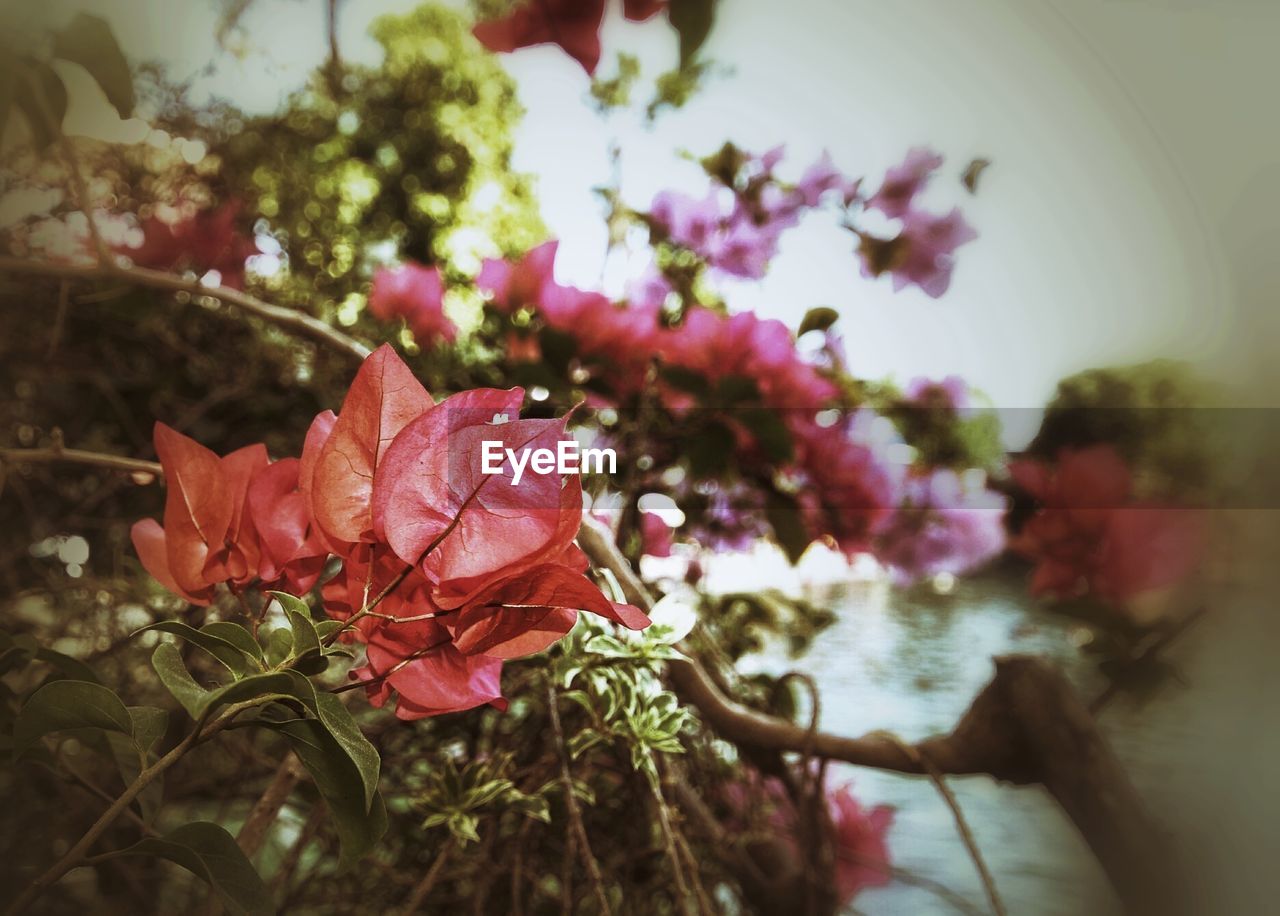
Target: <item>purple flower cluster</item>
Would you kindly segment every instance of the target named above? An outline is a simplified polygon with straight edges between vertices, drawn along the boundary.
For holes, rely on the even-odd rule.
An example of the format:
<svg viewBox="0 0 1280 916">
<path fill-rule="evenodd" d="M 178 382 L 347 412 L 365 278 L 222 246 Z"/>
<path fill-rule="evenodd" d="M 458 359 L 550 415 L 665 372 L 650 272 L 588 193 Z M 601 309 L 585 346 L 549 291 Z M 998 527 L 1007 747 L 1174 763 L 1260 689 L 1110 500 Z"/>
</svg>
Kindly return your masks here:
<svg viewBox="0 0 1280 916">
<path fill-rule="evenodd" d="M 961 475 L 948 468 L 911 473 L 903 483 L 902 501 L 892 518 L 876 538 L 875 554 L 890 570 L 896 582 L 906 584 L 943 573 L 959 574 L 975 568 L 1000 553 L 1005 545 L 1004 514 L 1007 507 L 1005 498 L 983 486 L 968 484 Z"/>
<path fill-rule="evenodd" d="M 803 211 L 819 207 L 829 195 L 847 205 L 856 200 L 858 184 L 837 171 L 827 153 L 810 166 L 794 186 L 777 179 L 773 171 L 784 155 L 782 146 L 758 156 L 743 155 L 730 185 L 713 185 L 701 199 L 675 191 L 663 191 L 654 198 L 649 213 L 650 221 L 668 240 L 699 255 L 713 269 L 725 275 L 746 279 L 762 279 L 777 252 L 781 234 L 798 224 Z"/>
</svg>

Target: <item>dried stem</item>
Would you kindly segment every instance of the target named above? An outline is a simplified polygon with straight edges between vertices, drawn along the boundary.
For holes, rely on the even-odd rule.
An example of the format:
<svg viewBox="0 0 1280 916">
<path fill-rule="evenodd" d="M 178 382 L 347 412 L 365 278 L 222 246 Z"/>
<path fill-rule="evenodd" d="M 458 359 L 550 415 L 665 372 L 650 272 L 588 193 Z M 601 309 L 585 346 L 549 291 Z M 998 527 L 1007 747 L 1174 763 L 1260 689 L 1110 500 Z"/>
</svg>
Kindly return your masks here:
<svg viewBox="0 0 1280 916">
<path fill-rule="evenodd" d="M 995 916 L 1007 916 L 1007 911 L 999 894 L 993 877 L 987 865 L 965 816 L 956 798 L 946 783 L 943 775 L 929 760 L 926 754 L 892 734 L 886 735 L 899 746 L 904 754 L 925 771 L 952 813 L 957 829 L 975 866 Z"/>
<path fill-rule="evenodd" d="M 56 445 L 48 448 L 8 448 L 0 449 L 0 463 L 23 464 L 48 463 L 65 463 L 91 466 L 137 474 L 148 474 L 157 477 L 162 474 L 161 465 L 156 462 L 82 450 L 64 448 Z"/>
<path fill-rule="evenodd" d="M 265 790 L 254 805 L 236 837 L 237 843 L 247 857 L 251 858 L 261 849 L 270 827 L 305 772 L 296 755 L 291 750 L 280 762 Z"/>
<path fill-rule="evenodd" d="M 404 906 L 399 912 L 399 916 L 411 916 L 419 911 L 437 882 L 451 853 L 456 847 L 457 840 L 451 834 L 429 869 L 423 877 L 413 888 Z"/>
<path fill-rule="evenodd" d="M 356 362 L 363 361 L 371 352 L 367 346 L 339 331 L 324 321 L 299 311 L 270 304 L 247 293 L 224 286 L 206 286 L 198 279 L 135 266 L 128 267 L 110 262 L 92 265 L 59 263 L 6 256 L 0 258 L 0 273 L 45 276 L 74 280 L 123 280 L 136 286 L 215 299 L 290 332 L 324 346 Z"/>
<path fill-rule="evenodd" d="M 571 828 L 576 836 L 578 848 L 591 881 L 595 897 L 602 913 L 609 916 L 612 912 L 598 863 L 593 854 L 574 791 L 569 758 L 558 709 L 558 694 L 554 685 L 548 684 L 548 706 L 550 721 L 560 761 L 560 779 Z"/>
<path fill-rule="evenodd" d="M 683 866 L 677 848 L 675 834 L 670 819 L 667 805 L 657 780 L 646 777 L 657 809 L 660 826 L 667 856 L 672 866 L 674 881 L 681 911 L 687 916 L 693 913 L 692 904 L 693 896 L 686 879 Z"/>
</svg>

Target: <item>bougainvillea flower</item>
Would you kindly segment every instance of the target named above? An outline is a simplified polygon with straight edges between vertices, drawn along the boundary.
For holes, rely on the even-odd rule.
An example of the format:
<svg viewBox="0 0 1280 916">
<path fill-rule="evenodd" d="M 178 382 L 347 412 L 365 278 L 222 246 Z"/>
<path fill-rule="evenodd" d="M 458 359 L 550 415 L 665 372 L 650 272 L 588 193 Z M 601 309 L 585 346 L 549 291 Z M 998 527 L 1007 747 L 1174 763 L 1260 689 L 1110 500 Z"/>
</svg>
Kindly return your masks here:
<svg viewBox="0 0 1280 916">
<path fill-rule="evenodd" d="M 857 800 L 849 783 L 836 788 L 824 790 L 833 856 L 833 873 L 839 910 L 847 907 L 862 890 L 890 884 L 892 869 L 886 838 L 894 818 L 894 809 L 883 805 L 869 808 Z M 783 783 L 775 777 L 761 778 L 748 770 L 748 778 L 725 785 L 725 796 L 732 814 L 730 826 L 737 831 L 769 838 L 761 842 L 769 847 L 765 852 L 770 862 L 785 866 L 798 873 L 804 868 L 805 855 L 802 851 L 812 843 L 812 837 L 802 833 L 806 827 Z M 765 823 L 748 825 L 763 810 Z M 783 862 L 776 862 L 779 853 Z"/>
<path fill-rule="evenodd" d="M 633 629 L 641 629 L 649 625 L 648 617 L 633 606 L 609 601 L 594 584 L 579 571 L 558 562 L 529 569 L 512 578 L 496 583 L 465 604 L 459 613 L 443 617 L 442 622 L 453 635 L 455 646 L 465 654 L 480 654 L 504 658 L 514 658 L 541 651 L 569 631 L 575 622 L 577 611 L 590 612 Z"/>
<path fill-rule="evenodd" d="M 427 267 L 410 261 L 395 268 L 381 268 L 375 274 L 367 305 L 371 314 L 384 321 L 399 317 L 404 318 L 418 345 L 427 346 L 440 339 L 450 343 L 456 340 L 457 328 L 445 315 L 443 308 L 444 284 L 438 267 Z"/>
<path fill-rule="evenodd" d="M 286 458 L 259 469 L 254 475 L 248 487 L 247 509 L 258 537 L 260 553 L 258 575 L 266 587 L 280 589 L 293 594 L 305 594 L 315 585 L 322 571 L 329 552 L 312 523 L 308 500 L 299 485 L 300 459 Z"/>
<path fill-rule="evenodd" d="M 659 558 L 666 558 L 671 556 L 673 541 L 673 534 L 671 526 L 659 514 L 651 512 L 642 512 L 639 526 L 642 543 L 642 554 Z"/>
<path fill-rule="evenodd" d="M 1108 602 L 1124 603 L 1144 593 L 1176 584 L 1194 569 L 1203 551 L 1204 533 L 1200 514 L 1191 509 L 1153 505 L 1133 500 L 1131 472 L 1112 446 L 1102 445 L 1062 451 L 1053 466 L 1029 460 L 1012 463 L 1011 472 L 1016 482 L 1042 504 L 1011 542 L 1011 546 L 1037 563 L 1031 581 L 1031 593 L 1063 598 L 1092 594 Z"/>
<path fill-rule="evenodd" d="M 397 434 L 411 422 L 433 408 L 434 401 L 389 345 L 383 345 L 365 360 L 352 383 L 332 429 L 316 457 L 308 488 L 314 520 L 339 554 L 346 552 L 338 545 L 373 541 L 372 497 L 375 472 Z"/>
<path fill-rule="evenodd" d="M 154 444 L 164 470 L 167 488 L 163 528 L 153 520 L 142 520 L 132 527 L 133 542 L 145 568 L 162 584 L 196 604 L 208 605 L 216 585 L 224 581 L 239 588 L 258 576 L 258 538 L 245 505 L 249 482 L 255 472 L 268 464 L 267 452 L 261 444 L 250 445 L 223 458 L 163 423 L 155 423 Z"/>
<path fill-rule="evenodd" d="M 473 29 L 474 36 L 490 51 L 506 53 L 522 48 L 549 43 L 558 45 L 590 74 L 594 73 L 601 54 L 600 31 L 606 0 L 527 0 L 504 17 L 477 23 Z"/>
<path fill-rule="evenodd" d="M 629 20 L 639 22 L 644 21 L 652 17 L 662 10 L 667 8 L 668 0 L 623 0 L 624 16 Z"/>
<path fill-rule="evenodd" d="M 722 220 L 722 210 L 714 190 L 701 199 L 676 191 L 663 191 L 656 195 L 650 205 L 649 220 L 673 242 L 706 257 L 709 245 Z"/>
<path fill-rule="evenodd" d="M 893 808 L 883 805 L 867 808 L 854 797 L 849 783 L 827 793 L 827 800 L 834 838 L 835 880 L 840 908 L 847 907 L 862 889 L 887 885 L 892 878 L 886 836 L 893 822 L 894 814 Z"/>
<path fill-rule="evenodd" d="M 977 233 L 963 218 L 957 208 L 942 216 L 914 211 L 904 217 L 904 226 L 898 240 L 905 243 L 905 255 L 891 268 L 895 289 L 899 290 L 913 283 L 932 298 L 940 298 L 949 287 L 954 266 L 954 252 L 961 246 L 977 238 Z"/>
<path fill-rule="evenodd" d="M 977 567 L 999 554 L 1005 545 L 1004 514 L 1007 507 L 1005 498 L 987 488 L 967 485 L 958 473 L 948 468 L 909 474 L 904 481 L 902 501 L 884 530 L 877 536 L 874 551 L 877 558 L 888 567 L 898 583 L 906 584 L 942 573 L 961 574 Z"/>
<path fill-rule="evenodd" d="M 731 375 L 755 380 L 765 405 L 782 408 L 821 407 L 836 394 L 835 385 L 798 354 L 792 332 L 781 321 L 758 318 L 754 313 L 745 312 L 726 317 L 702 307 L 689 310 L 682 325 L 672 329 L 661 341 L 662 355 L 667 363 L 695 371 L 714 381 Z"/>
<path fill-rule="evenodd" d="M 926 148 L 918 147 L 909 150 L 903 162 L 887 171 L 879 189 L 867 201 L 867 207 L 878 210 L 890 218 L 904 218 L 913 207 L 915 199 L 944 160 L 940 155 Z"/>
<path fill-rule="evenodd" d="M 260 253 L 255 242 L 236 228 L 240 207 L 237 202 L 228 202 L 212 210 L 203 211 L 175 223 L 169 223 L 153 216 L 141 221 L 142 241 L 138 247 L 122 247 L 117 250 L 138 266 L 167 271 L 191 270 L 199 274 L 212 270 L 218 271 L 222 285 L 234 288 L 243 287 L 245 263 L 249 257 Z"/>
<path fill-rule="evenodd" d="M 900 290 L 909 285 L 915 285 L 932 298 L 940 298 L 949 287 L 954 266 L 954 252 L 961 246 L 977 238 L 977 234 L 963 218 L 957 208 L 942 216 L 916 210 L 904 214 L 902 231 L 895 237 L 887 240 L 863 234 L 858 250 L 862 263 L 862 275 L 871 279 L 888 272 L 893 279 L 894 290 Z"/>
<path fill-rule="evenodd" d="M 538 305 L 543 287 L 553 281 L 555 256 L 558 248 L 558 241 L 552 240 L 531 249 L 517 263 L 498 259 L 485 259 L 475 281 L 477 287 L 489 294 L 494 305 L 507 314 L 523 308 Z"/>
<path fill-rule="evenodd" d="M 655 305 L 616 305 L 603 294 L 549 283 L 542 291 L 541 313 L 547 326 L 572 336 L 575 341 L 578 356 L 584 360 L 593 361 L 603 376 L 607 378 L 616 393 L 634 392 L 645 384 L 646 373 L 657 349 L 661 331 L 659 324 L 659 307 Z"/>
<path fill-rule="evenodd" d="M 903 468 L 888 459 L 893 443 L 882 439 L 878 432 L 877 415 L 864 409 L 854 412 L 833 425 L 824 427 L 794 418 L 791 424 L 796 443 L 797 472 L 805 486 L 798 497 L 807 524 L 815 537 L 830 536 L 841 550 L 851 555 L 868 549 L 872 539 L 888 522 L 900 500 Z"/>
<path fill-rule="evenodd" d="M 396 716 L 403 720 L 413 720 L 446 713 L 462 711 L 488 704 L 504 710 L 507 704 L 501 693 L 500 679 L 502 660 L 479 655 L 467 656 L 456 650 L 442 625 L 432 619 L 395 624 L 378 628 L 369 639 L 366 651 L 367 665 L 351 671 L 351 678 L 372 682 L 365 688 L 370 703 L 376 707 L 384 706 L 394 691 L 397 695 Z"/>
<path fill-rule="evenodd" d="M 561 554 L 574 538 L 581 521 L 582 496 L 579 476 L 537 472 L 528 466 L 516 485 L 514 463 L 502 459 L 499 474 L 485 474 L 485 442 L 500 443 L 499 448 L 527 455 L 538 449 L 556 449 L 565 435 L 565 420 L 515 420 L 525 392 L 519 388 L 506 391 L 479 389 L 455 395 L 406 426 L 387 451 L 374 485 L 376 531 L 406 563 L 418 564 L 437 589 L 436 601 L 443 607 L 459 607 L 497 578 L 506 578 Z"/>
<path fill-rule="evenodd" d="M 837 198 L 846 206 L 857 199 L 861 183 L 860 180 L 848 178 L 836 168 L 828 152 L 824 152 L 821 157 L 808 167 L 796 185 L 796 192 L 799 202 L 807 207 L 812 208 L 819 206 L 824 196 L 833 191 L 838 192 Z"/>
</svg>

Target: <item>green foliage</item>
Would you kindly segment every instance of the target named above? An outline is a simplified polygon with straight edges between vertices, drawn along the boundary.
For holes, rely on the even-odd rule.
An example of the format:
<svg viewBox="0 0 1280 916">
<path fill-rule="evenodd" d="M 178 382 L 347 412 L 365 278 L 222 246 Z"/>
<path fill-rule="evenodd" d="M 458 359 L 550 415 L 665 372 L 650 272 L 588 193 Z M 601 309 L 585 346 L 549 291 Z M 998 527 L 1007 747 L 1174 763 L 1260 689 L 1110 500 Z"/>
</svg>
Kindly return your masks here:
<svg viewBox="0 0 1280 916">
<path fill-rule="evenodd" d="M 1163 359 L 1135 365 L 1087 370 L 1062 380 L 1047 408 L 1039 431 L 1027 450 L 1028 455 L 1052 461 L 1062 448 L 1079 448 L 1101 443 L 1113 445 L 1134 471 L 1137 495 L 1141 498 L 1174 498 L 1192 502 L 1209 494 L 1220 482 L 1214 479 L 1213 468 L 1223 463 L 1223 456 L 1214 453 L 1219 442 L 1236 440 L 1238 431 L 1213 428 L 1215 422 L 1233 422 L 1234 412 L 1214 409 L 1214 391 L 1188 364 Z"/>
<path fill-rule="evenodd" d="M 679 33 L 680 58 L 682 65 L 686 65 L 692 61 L 710 34 L 718 0 L 670 0 L 668 14 L 672 27 Z"/>
<path fill-rule="evenodd" d="M 114 853 L 111 857 L 148 856 L 164 859 L 179 865 L 210 885 L 230 913 L 246 916 L 268 916 L 275 913 L 268 889 L 232 837 L 219 825 L 207 822 L 193 822 L 177 828 L 162 836 L 145 838 L 132 846 Z"/>
<path fill-rule="evenodd" d="M 111 731 L 133 738 L 134 721 L 124 703 L 110 689 L 94 683 L 70 680 L 56 680 L 39 689 L 24 704 L 14 727 L 13 744 L 15 754 L 22 754 L 42 737 L 55 732 L 79 729 L 93 729 Z"/>
<path fill-rule="evenodd" d="M 622 52 L 617 55 L 618 64 L 616 75 L 607 79 L 598 76 L 593 78 L 590 87 L 590 94 L 598 109 L 603 113 L 612 109 L 625 107 L 630 104 L 632 93 L 639 79 L 641 70 L 638 56 Z"/>
<path fill-rule="evenodd" d="M 677 656 L 677 651 L 663 642 L 663 633 L 648 634 L 625 640 L 605 632 L 592 632 L 590 626 L 580 626 L 556 673 L 565 690 L 562 697 L 580 705 L 591 716 L 591 724 L 567 739 L 569 753 L 575 760 L 599 744 L 612 744 L 629 755 L 631 766 L 656 785 L 659 777 L 655 756 L 685 752 L 679 736 L 692 725 L 692 716 L 662 684 L 660 662 Z"/>
<path fill-rule="evenodd" d="M 546 795 L 554 783 L 549 783 L 532 795 L 521 791 L 509 777 L 512 767 L 511 754 L 499 754 L 493 758 L 471 761 L 459 768 L 455 760 L 449 756 L 435 758 L 422 786 L 413 801 L 417 810 L 423 814 L 422 827 L 428 829 L 444 825 L 454 837 L 463 843 L 480 841 L 477 829 L 481 815 L 512 811 L 549 824 L 550 816 Z"/>
<path fill-rule="evenodd" d="M 810 331 L 824 331 L 830 328 L 839 318 L 838 312 L 830 307 L 820 306 L 809 309 L 805 314 L 797 330 L 797 336 L 801 336 Z"/>
<path fill-rule="evenodd" d="M 380 18 L 371 29 L 387 55 L 381 68 L 345 67 L 339 85 L 318 76 L 307 89 L 293 95 L 282 113 L 246 121 L 214 146 L 230 196 L 245 201 L 252 213 L 264 220 L 288 257 L 289 272 L 271 283 L 273 299 L 298 304 L 346 325 L 357 320 L 371 268 L 370 251 L 382 247 L 422 262 L 458 263 L 474 271 L 477 255 L 523 250 L 543 235 L 525 178 L 511 170 L 509 129 L 521 116 L 511 81 L 491 55 L 478 48 L 458 13 L 427 5 L 406 15 Z"/>
<path fill-rule="evenodd" d="M 53 53 L 55 57 L 79 64 L 90 74 L 102 89 L 108 101 L 123 119 L 132 115 L 135 103 L 133 82 L 129 66 L 107 22 L 100 17 L 79 12 L 68 25 L 54 34 Z"/>
<path fill-rule="evenodd" d="M 376 791 L 367 795 L 370 774 L 376 784 L 377 765 L 369 765 L 363 754 L 358 755 L 366 764 L 363 768 L 329 727 L 325 719 L 297 718 L 283 708 L 274 707 L 265 711 L 258 721 L 263 726 L 282 735 L 309 773 L 326 804 L 340 839 L 342 864 L 351 864 L 371 850 L 386 830 L 387 816 L 382 798 Z M 341 716 L 334 709 L 328 708 L 328 716 Z"/>
</svg>

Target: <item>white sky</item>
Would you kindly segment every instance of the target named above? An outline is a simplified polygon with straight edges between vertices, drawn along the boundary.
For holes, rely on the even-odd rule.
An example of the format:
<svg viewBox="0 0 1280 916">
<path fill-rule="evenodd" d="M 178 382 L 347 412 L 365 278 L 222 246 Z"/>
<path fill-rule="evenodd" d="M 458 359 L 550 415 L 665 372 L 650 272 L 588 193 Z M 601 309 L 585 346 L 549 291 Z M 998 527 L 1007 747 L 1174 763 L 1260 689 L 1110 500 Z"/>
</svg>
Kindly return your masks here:
<svg viewBox="0 0 1280 916">
<path fill-rule="evenodd" d="M 766 281 L 733 289 L 729 303 L 794 323 L 814 304 L 837 307 L 854 370 L 869 377 L 961 374 L 1005 407 L 1041 405 L 1059 377 L 1086 367 L 1167 355 L 1192 358 L 1234 381 L 1253 380 L 1280 328 L 1276 313 L 1280 140 L 1271 93 L 1280 80 L 1272 48 L 1280 33 L 1280 5 L 1256 0 L 992 0 L 958 3 L 953 0 L 722 0 L 722 14 L 707 50 L 734 70 L 651 131 L 636 123 L 605 123 L 585 104 L 587 79 L 575 63 L 554 49 L 532 49 L 503 57 L 529 112 L 517 132 L 516 168 L 535 174 L 544 218 L 561 242 L 563 280 L 597 283 L 603 271 L 604 229 L 591 187 L 609 181 L 608 143 L 621 141 L 624 197 L 641 207 L 662 187 L 702 188 L 699 171 L 675 152 L 709 153 L 727 138 L 756 151 L 785 142 L 796 173 L 826 148 L 841 168 L 875 175 L 914 144 L 930 144 L 947 156 L 951 175 L 977 154 L 994 159 L 975 200 L 949 181 L 934 189 L 940 206 L 960 201 L 982 238 L 963 249 L 951 292 L 940 301 L 860 279 L 848 236 L 819 218 L 792 232 Z M 168 62 L 177 77 L 204 71 L 197 84 L 255 110 L 269 110 L 302 81 L 325 53 L 321 1 L 263 0 L 248 19 L 250 52 L 239 58 L 217 52 L 212 4 L 176 4 L 162 0 L 56 0 L 43 8 L 58 16 L 86 6 L 111 17 L 128 54 Z M 673 61 L 676 41 L 664 21 L 628 24 L 615 13 L 605 28 L 604 74 L 618 49 L 640 54 L 650 76 Z M 348 0 L 342 11 L 343 56 L 372 63 L 379 50 L 365 30 L 376 15 L 413 8 L 410 0 Z M 1256 385 L 1252 399 L 1275 403 L 1278 396 Z"/>
</svg>

